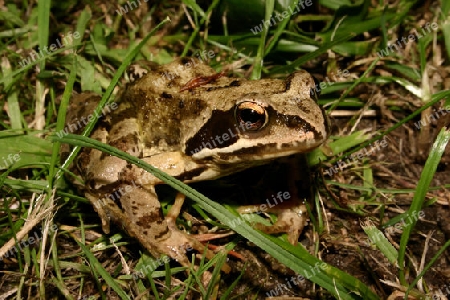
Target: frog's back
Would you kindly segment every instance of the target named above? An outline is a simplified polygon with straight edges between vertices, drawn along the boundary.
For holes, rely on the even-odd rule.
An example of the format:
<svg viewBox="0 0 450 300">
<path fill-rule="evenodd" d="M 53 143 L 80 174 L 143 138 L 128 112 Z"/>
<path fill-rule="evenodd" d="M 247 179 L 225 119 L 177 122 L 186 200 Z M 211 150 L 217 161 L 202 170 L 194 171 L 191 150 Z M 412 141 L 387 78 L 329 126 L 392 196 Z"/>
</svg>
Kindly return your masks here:
<svg viewBox="0 0 450 300">
<path fill-rule="evenodd" d="M 147 150 L 152 149 L 145 155 L 152 155 L 170 151 L 177 151 L 182 152 L 186 155 L 192 155 L 192 139 L 195 135 L 195 144 L 200 140 L 209 140 L 217 131 L 221 131 L 221 135 L 229 129 L 235 130 L 234 107 L 239 100 L 246 96 L 266 94 L 270 95 L 283 92 L 285 87 L 282 80 L 271 80 L 249 81 L 243 79 L 218 76 L 216 71 L 196 58 L 180 58 L 167 65 L 160 65 L 153 63 L 147 64 L 147 73 L 138 80 L 129 84 L 121 96 L 121 107 L 114 115 L 113 124 L 119 124 L 125 119 L 134 119 L 133 123 L 138 124 L 141 147 Z M 189 83 L 196 80 L 206 80 L 214 78 L 209 82 L 190 88 Z M 203 132 L 204 137 L 198 137 L 198 132 Z"/>
</svg>

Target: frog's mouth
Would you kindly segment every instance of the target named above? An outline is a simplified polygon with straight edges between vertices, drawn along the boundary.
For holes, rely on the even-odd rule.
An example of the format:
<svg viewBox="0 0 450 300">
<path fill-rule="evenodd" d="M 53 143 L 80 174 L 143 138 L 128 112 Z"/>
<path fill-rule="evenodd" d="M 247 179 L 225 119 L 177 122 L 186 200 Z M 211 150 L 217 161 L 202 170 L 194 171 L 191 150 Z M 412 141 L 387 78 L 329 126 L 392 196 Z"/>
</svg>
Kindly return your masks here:
<svg viewBox="0 0 450 300">
<path fill-rule="evenodd" d="M 277 158 L 290 156 L 296 154 L 309 152 L 318 147 L 323 143 L 324 139 L 311 139 L 313 140 L 308 140 L 293 142 L 280 143 L 275 142 L 264 144 L 254 144 L 250 147 L 246 147 L 238 144 L 225 148 L 217 149 L 204 149 L 198 153 L 195 154 L 191 157 L 195 160 L 211 160 L 218 164 L 237 164 L 242 163 L 255 165 L 256 164 L 264 164 L 265 161 L 269 161 Z"/>
<path fill-rule="evenodd" d="M 268 163 L 275 159 L 292 155 L 308 152 L 320 146 L 322 141 L 313 141 L 306 143 L 268 143 L 268 144 L 244 148 L 232 151 L 223 151 L 227 149 L 205 149 L 193 155 L 192 158 L 198 162 L 202 163 L 208 167 L 195 177 L 189 178 L 191 182 L 214 179 L 220 177 L 226 176 L 247 169 Z"/>
</svg>

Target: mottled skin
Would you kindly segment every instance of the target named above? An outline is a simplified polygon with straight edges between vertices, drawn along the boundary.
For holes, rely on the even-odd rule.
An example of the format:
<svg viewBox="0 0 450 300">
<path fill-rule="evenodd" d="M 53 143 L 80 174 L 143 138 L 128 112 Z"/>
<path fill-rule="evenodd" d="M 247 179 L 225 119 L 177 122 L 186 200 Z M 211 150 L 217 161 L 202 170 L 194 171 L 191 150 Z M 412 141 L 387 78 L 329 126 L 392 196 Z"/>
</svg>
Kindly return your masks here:
<svg viewBox="0 0 450 300">
<path fill-rule="evenodd" d="M 138 157 L 161 170 L 186 182 L 215 179 L 253 166 L 265 163 L 275 158 L 309 151 L 319 146 L 327 137 L 327 126 L 322 110 L 310 96 L 315 84 L 313 78 L 304 71 L 298 71 L 290 75 L 286 80 L 266 79 L 255 81 L 217 76 L 214 70 L 196 60 L 194 67 L 191 59 L 181 59 L 162 66 L 151 63 L 144 63 L 147 73 L 128 85 L 118 96 L 119 107 L 104 118 L 100 119 L 91 137 Z M 108 233 L 110 221 L 122 225 L 130 235 L 134 236 L 153 255 L 167 254 L 184 265 L 189 265 L 184 249 L 191 247 L 203 253 L 204 245 L 178 229 L 175 223 L 176 213 L 172 213 L 164 219 L 154 186 L 161 183 L 158 179 L 137 167 L 117 158 L 92 149 L 84 149 L 77 159 L 75 172 L 85 179 L 85 196 L 91 201 L 102 220 L 103 230 Z M 302 215 L 304 207 L 300 205 L 293 209 L 277 210 L 279 221 L 272 227 L 259 227 L 268 232 L 289 232 L 290 241 L 295 243 L 304 224 Z M 93 94 L 83 94 L 73 99 L 73 105 L 84 108 L 68 116 L 68 122 L 90 113 L 86 107 L 76 103 L 87 102 L 93 107 L 100 97 Z M 250 130 L 242 130 L 245 120 L 261 120 Z M 198 85 L 192 84 L 192 80 L 201 76 L 202 84 Z M 119 191 L 120 196 L 113 200 L 106 196 Z M 248 107 L 258 110 L 263 115 L 256 115 Z M 132 71 L 136 74 L 139 68 L 134 66 Z M 225 132 L 229 138 L 225 140 Z"/>
</svg>

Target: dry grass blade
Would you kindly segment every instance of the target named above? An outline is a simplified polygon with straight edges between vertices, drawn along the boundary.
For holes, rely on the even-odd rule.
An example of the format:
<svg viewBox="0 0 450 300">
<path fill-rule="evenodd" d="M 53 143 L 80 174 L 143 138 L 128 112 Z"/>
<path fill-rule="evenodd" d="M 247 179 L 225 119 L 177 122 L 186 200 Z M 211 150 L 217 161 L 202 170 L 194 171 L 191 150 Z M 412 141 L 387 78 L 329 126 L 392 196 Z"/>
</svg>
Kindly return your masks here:
<svg viewBox="0 0 450 300">
<path fill-rule="evenodd" d="M 40 223 L 47 218 L 51 218 L 56 212 L 56 207 L 53 201 L 46 201 L 47 195 L 45 194 L 41 194 L 36 198 L 36 194 L 30 199 L 30 204 L 27 217 L 23 227 L 17 232 L 14 238 L 12 238 L 7 242 L 0 249 L 0 257 L 4 257 L 7 252 L 11 250 L 17 242 L 19 242 L 35 227 Z M 49 198 L 54 200 L 54 194 Z M 43 237 L 46 238 L 46 236 Z"/>
</svg>

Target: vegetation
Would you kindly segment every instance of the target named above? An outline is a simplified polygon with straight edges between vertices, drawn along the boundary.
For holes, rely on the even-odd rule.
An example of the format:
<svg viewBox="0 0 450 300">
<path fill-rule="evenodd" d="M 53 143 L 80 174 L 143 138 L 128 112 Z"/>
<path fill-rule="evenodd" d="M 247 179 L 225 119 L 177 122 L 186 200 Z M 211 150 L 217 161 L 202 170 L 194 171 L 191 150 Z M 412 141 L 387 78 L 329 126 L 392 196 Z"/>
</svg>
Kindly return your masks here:
<svg viewBox="0 0 450 300">
<path fill-rule="evenodd" d="M 0 299 L 173 299 L 259 299 L 284 295 L 314 298 L 363 299 L 442 299 L 450 295 L 449 262 L 450 228 L 449 195 L 450 83 L 448 79 L 450 52 L 450 2 L 442 0 L 357 1 L 353 4 L 346 0 L 326 1 L 243 1 L 121 1 L 115 3 L 42 0 L 38 2 L 8 1 L 0 8 L 0 30 L 1 72 L 0 79 L 1 122 L 0 143 Z M 95 91 L 103 97 L 95 113 L 101 113 L 106 104 L 127 81 L 124 71 L 132 61 L 142 59 L 164 64 L 180 56 L 192 56 L 229 75 L 254 79 L 270 77 L 283 78 L 298 68 L 306 69 L 319 80 L 315 90 L 321 93 L 320 102 L 330 119 L 332 136 L 326 144 L 308 155 L 308 160 L 314 171 L 315 195 L 308 204 L 311 219 L 297 246 L 290 245 L 284 236 L 268 236 L 256 230 L 246 221 L 232 229 L 238 234 L 211 242 L 246 255 L 246 264 L 221 252 L 211 262 L 201 258 L 198 268 L 187 272 L 177 263 L 165 258 L 153 258 L 134 240 L 117 228 L 108 236 L 101 231 L 101 223 L 92 206 L 65 178 L 72 176 L 68 168 L 80 147 L 95 147 L 139 165 L 193 200 L 182 208 L 192 217 L 179 216 L 180 226 L 193 233 L 201 226 L 224 232 L 238 218 L 232 198 L 223 200 L 219 192 L 206 196 L 131 156 L 87 138 L 95 125 L 95 117 L 83 127 L 83 135 L 63 134 L 66 113 L 72 92 Z M 65 161 L 60 161 L 60 146 L 66 143 L 78 146 Z M 161 191 L 165 213 L 173 202 L 171 191 Z M 278 261 L 256 269 L 265 251 Z M 227 275 L 219 270 L 227 259 L 235 271 Z M 267 270 L 272 282 L 256 280 Z M 207 271 L 210 277 L 205 287 L 202 277 Z"/>
</svg>

